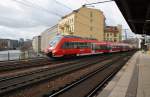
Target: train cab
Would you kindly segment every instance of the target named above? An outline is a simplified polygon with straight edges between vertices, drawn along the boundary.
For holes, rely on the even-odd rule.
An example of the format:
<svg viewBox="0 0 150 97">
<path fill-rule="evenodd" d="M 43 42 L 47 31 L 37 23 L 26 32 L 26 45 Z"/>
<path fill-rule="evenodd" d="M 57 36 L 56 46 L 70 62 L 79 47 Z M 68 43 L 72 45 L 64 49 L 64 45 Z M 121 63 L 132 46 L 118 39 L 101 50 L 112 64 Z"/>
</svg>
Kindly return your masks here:
<svg viewBox="0 0 150 97">
<path fill-rule="evenodd" d="M 44 53 L 45 52 L 47 56 L 52 57 L 56 56 L 54 54 L 54 53 L 62 37 L 60 36 L 56 36 L 56 37 L 52 39 L 49 43 L 49 46 L 45 49 Z"/>
</svg>

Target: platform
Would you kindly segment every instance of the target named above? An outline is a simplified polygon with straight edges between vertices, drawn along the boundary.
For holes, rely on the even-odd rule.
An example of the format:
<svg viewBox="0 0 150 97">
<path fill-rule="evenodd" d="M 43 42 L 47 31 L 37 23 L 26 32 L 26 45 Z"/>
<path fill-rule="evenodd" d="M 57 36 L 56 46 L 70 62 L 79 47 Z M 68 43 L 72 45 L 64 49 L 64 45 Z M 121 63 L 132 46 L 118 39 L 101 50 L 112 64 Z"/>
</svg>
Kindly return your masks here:
<svg viewBox="0 0 150 97">
<path fill-rule="evenodd" d="M 133 56 L 127 63 L 116 75 L 108 84 L 98 95 L 97 97 L 150 97 L 150 54 L 146 53 L 142 53 L 141 51 L 136 52 Z"/>
</svg>

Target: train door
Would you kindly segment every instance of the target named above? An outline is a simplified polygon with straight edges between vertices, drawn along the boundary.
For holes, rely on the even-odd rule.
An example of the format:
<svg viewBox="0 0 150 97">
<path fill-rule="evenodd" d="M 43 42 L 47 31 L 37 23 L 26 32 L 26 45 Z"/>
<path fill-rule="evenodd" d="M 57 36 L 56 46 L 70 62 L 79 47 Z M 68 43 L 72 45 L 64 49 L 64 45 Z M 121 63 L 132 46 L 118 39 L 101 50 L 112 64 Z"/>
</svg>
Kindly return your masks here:
<svg viewBox="0 0 150 97">
<path fill-rule="evenodd" d="M 96 44 L 94 43 L 91 44 L 92 54 L 96 53 L 95 52 Z"/>
</svg>

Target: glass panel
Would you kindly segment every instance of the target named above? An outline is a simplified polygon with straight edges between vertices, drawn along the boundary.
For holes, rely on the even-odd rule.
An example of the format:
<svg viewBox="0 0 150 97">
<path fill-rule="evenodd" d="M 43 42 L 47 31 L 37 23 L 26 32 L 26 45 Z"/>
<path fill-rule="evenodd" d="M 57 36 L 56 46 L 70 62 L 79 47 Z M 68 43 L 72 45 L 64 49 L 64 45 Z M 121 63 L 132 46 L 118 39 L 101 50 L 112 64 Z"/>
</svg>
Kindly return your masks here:
<svg viewBox="0 0 150 97">
<path fill-rule="evenodd" d="M 50 41 L 49 45 L 52 47 L 53 47 L 58 43 L 61 38 L 61 36 L 56 36 L 55 38 Z"/>
</svg>

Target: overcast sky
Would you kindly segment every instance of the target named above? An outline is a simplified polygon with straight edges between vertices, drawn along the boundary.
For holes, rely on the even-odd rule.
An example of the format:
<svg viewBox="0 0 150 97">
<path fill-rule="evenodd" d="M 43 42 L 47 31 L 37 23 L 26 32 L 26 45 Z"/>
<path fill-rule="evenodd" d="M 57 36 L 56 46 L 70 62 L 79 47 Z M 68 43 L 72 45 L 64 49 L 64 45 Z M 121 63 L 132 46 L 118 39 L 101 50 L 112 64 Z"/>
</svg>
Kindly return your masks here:
<svg viewBox="0 0 150 97">
<path fill-rule="evenodd" d="M 58 22 L 61 18 L 63 16 L 71 12 L 76 9 L 80 8 L 83 4 L 87 3 L 91 3 L 99 1 L 105 1 L 103 0 L 4 0 L 0 2 L 0 38 L 19 39 L 19 38 L 32 39 L 32 37 L 38 35 L 43 31 L 48 28 L 58 23 Z M 119 10 L 115 3 L 116 2 L 110 2 L 106 3 L 94 5 L 94 8 L 96 8 L 102 11 L 103 11 L 104 14 L 106 18 L 106 24 L 108 25 L 112 25 L 116 26 L 118 24 L 122 24 L 124 29 L 130 29 L 129 28 L 127 24 Z M 132 34 L 129 30 L 129 35 L 133 35 Z"/>
</svg>

